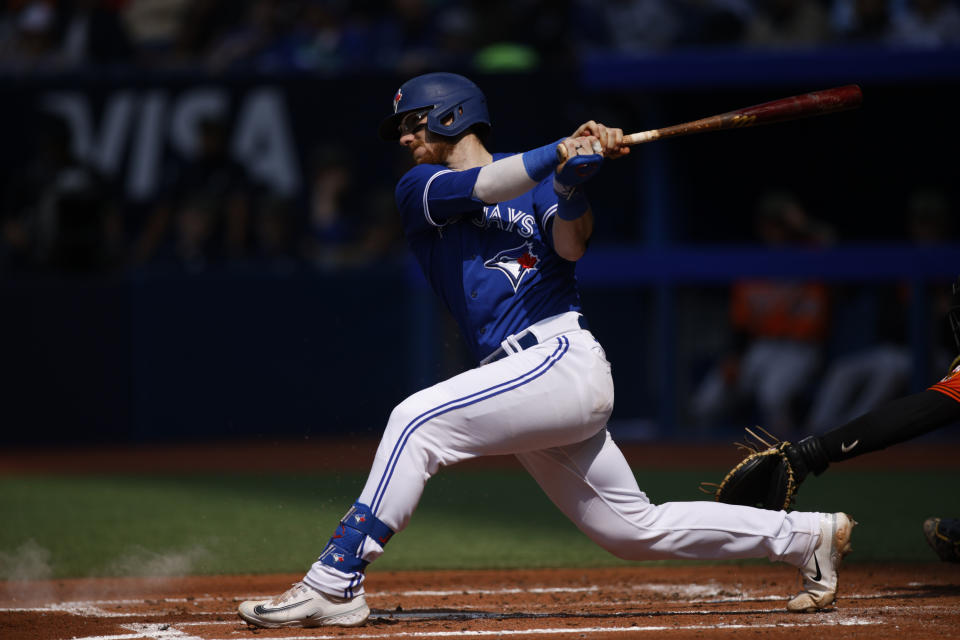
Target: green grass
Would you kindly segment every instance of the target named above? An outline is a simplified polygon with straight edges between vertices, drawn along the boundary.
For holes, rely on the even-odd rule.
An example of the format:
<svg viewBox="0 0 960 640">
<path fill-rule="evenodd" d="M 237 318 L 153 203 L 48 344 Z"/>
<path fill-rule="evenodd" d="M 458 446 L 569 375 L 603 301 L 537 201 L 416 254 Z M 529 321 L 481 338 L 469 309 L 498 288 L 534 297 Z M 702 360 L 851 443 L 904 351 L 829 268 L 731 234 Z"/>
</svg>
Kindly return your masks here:
<svg viewBox="0 0 960 640">
<path fill-rule="evenodd" d="M 164 476 L 0 476 L 0 578 L 300 572 L 306 569 L 323 547 L 337 521 L 361 489 L 365 474 L 251 474 Z M 627 565 L 594 545 L 557 511 L 528 476 L 521 471 L 461 471 L 448 470 L 431 480 L 409 528 L 393 540 L 377 566 L 379 570 Z M 855 532 L 853 561 L 930 561 L 935 559 L 920 533 L 921 520 L 930 515 L 960 516 L 960 497 L 950 488 L 957 474 L 948 472 L 832 472 L 806 481 L 800 494 L 799 508 L 824 511 L 847 510 L 862 524 Z M 705 499 L 696 487 L 701 480 L 717 480 L 721 472 L 672 472 L 638 471 L 639 484 L 654 502 Z"/>
</svg>

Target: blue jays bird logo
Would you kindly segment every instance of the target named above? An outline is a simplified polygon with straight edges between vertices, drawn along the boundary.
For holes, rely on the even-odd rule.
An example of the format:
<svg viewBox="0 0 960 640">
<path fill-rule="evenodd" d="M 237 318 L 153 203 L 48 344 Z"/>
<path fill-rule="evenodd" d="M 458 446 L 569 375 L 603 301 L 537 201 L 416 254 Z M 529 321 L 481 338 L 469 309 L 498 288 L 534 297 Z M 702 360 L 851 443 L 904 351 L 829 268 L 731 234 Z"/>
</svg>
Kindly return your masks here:
<svg viewBox="0 0 960 640">
<path fill-rule="evenodd" d="M 321 561 L 322 560 L 327 557 L 331 557 L 335 563 L 340 563 L 344 562 L 346 558 L 344 554 L 337 551 L 337 547 L 330 543 L 320 556 Z"/>
<path fill-rule="evenodd" d="M 532 243 L 528 242 L 520 246 L 502 251 L 492 258 L 484 262 L 484 266 L 489 269 L 499 270 L 507 277 L 516 292 L 521 283 L 527 275 L 537 271 L 540 260 L 534 252 Z"/>
</svg>

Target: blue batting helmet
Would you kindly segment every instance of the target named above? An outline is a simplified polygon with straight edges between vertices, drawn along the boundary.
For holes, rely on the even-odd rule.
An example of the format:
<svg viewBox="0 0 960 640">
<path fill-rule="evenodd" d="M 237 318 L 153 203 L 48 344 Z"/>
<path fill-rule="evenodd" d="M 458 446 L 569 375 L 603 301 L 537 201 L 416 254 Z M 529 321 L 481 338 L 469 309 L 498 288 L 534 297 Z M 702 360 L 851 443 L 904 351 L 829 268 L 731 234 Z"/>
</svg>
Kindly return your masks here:
<svg viewBox="0 0 960 640">
<path fill-rule="evenodd" d="M 394 114 L 384 119 L 379 128 L 379 136 L 385 140 L 396 140 L 400 138 L 399 126 L 403 116 L 412 111 L 431 108 L 427 121 L 427 130 L 443 136 L 455 136 L 465 131 L 472 125 L 481 124 L 489 129 L 490 125 L 485 96 L 473 82 L 461 75 L 444 72 L 434 72 L 414 77 L 403 84 L 397 91 L 393 100 Z M 441 124 L 451 116 L 453 120 L 447 125 Z"/>
</svg>

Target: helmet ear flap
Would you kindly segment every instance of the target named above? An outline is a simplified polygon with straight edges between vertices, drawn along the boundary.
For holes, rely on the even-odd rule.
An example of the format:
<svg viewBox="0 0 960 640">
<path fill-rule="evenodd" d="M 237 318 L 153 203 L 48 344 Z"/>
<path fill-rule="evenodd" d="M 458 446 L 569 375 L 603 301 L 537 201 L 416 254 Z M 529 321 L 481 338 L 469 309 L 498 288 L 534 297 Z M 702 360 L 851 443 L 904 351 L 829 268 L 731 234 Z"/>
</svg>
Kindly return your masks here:
<svg viewBox="0 0 960 640">
<path fill-rule="evenodd" d="M 478 92 L 469 92 L 465 95 L 451 96 L 445 104 L 441 104 L 428 115 L 428 129 L 440 135 L 452 137 L 458 136 L 468 130 L 471 125 L 478 124 L 489 127 L 485 98 Z"/>
<path fill-rule="evenodd" d="M 458 118 L 462 117 L 463 111 L 462 104 L 455 104 L 445 108 L 435 109 L 428 115 L 429 130 L 445 135 L 449 135 L 446 130 L 455 129 Z"/>
</svg>

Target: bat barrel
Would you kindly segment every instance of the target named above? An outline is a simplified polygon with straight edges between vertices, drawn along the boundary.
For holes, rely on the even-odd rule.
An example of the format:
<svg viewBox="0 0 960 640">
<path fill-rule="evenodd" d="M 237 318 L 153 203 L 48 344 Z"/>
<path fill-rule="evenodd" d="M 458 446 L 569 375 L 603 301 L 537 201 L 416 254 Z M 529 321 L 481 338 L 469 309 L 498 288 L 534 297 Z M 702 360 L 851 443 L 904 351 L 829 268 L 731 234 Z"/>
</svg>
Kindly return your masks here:
<svg viewBox="0 0 960 640">
<path fill-rule="evenodd" d="M 749 127 L 815 116 L 857 108 L 862 103 L 862 93 L 859 85 L 849 85 L 785 98 L 681 124 L 631 134 L 624 137 L 624 145 L 632 145 L 660 139 L 717 130 Z"/>
<path fill-rule="evenodd" d="M 732 112 L 733 117 L 748 118 L 752 120 L 751 124 L 762 124 L 813 116 L 856 108 L 862 103 L 862 91 L 856 84 L 839 87 L 772 101 Z"/>
</svg>

